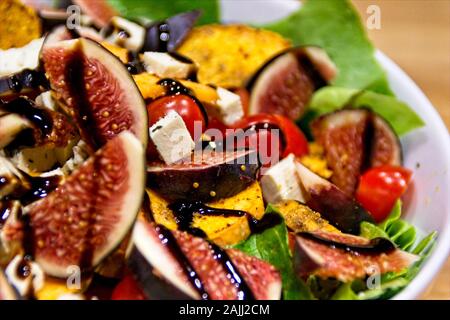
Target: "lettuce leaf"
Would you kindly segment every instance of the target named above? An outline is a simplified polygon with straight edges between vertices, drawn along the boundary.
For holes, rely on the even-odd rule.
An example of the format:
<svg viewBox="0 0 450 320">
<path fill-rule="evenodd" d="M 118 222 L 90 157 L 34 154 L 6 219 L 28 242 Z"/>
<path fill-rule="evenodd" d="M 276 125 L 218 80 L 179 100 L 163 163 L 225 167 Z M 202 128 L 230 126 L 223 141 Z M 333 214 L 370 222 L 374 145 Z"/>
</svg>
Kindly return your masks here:
<svg viewBox="0 0 450 320">
<path fill-rule="evenodd" d="M 402 203 L 399 199 L 394 206 L 390 214 L 383 222 L 378 225 L 375 225 L 364 221 L 361 225 L 361 236 L 371 239 L 377 237 L 384 237 L 389 239 L 395 243 L 400 249 L 408 251 L 412 247 L 416 240 L 416 231 L 414 226 L 401 218 Z"/>
<path fill-rule="evenodd" d="M 392 95 L 385 73 L 374 57 L 375 50 L 367 36 L 358 14 L 348 0 L 326 0 L 316 1 L 310 0 L 304 2 L 301 8 L 286 18 L 271 24 L 262 27 L 279 33 L 292 41 L 294 45 L 316 45 L 324 49 L 335 63 L 339 71 L 337 78 L 333 81 L 333 85 L 361 89 L 367 89 L 384 94 Z"/>
<path fill-rule="evenodd" d="M 234 246 L 234 248 L 238 249 L 250 255 L 263 260 L 273 265 L 280 273 L 282 278 L 283 296 L 284 300 L 309 300 L 313 298 L 311 292 L 301 279 L 295 274 L 291 252 L 289 247 L 287 227 L 281 217 L 282 222 L 259 233 L 254 233 L 246 240 Z M 279 215 L 277 211 L 269 204 L 264 215 Z"/>
<path fill-rule="evenodd" d="M 341 108 L 350 102 L 350 106 L 355 108 L 362 107 L 367 107 L 380 115 L 390 123 L 397 135 L 401 136 L 415 129 L 422 127 L 424 124 L 423 120 L 405 103 L 400 101 L 394 97 L 376 93 L 371 91 L 360 91 L 360 90 L 329 86 L 321 89 L 316 92 L 309 103 L 308 113 L 311 113 L 305 117 L 310 120 L 323 114 L 337 110 Z"/>
<path fill-rule="evenodd" d="M 396 273 L 386 273 L 381 276 L 380 287 L 372 289 L 367 289 L 360 279 L 349 283 L 342 284 L 334 293 L 331 298 L 335 300 L 357 300 L 380 299 L 389 299 L 400 291 L 412 281 L 431 252 L 434 246 L 437 233 L 433 232 L 424 238 L 413 248 L 416 238 L 416 231 L 413 226 L 401 218 L 401 201 L 398 200 L 389 216 L 381 223 L 376 225 L 366 222 L 361 222 L 361 236 L 371 239 L 377 237 L 386 237 L 396 244 L 401 249 L 410 252 L 419 256 L 419 260 L 407 269 Z"/>
<path fill-rule="evenodd" d="M 202 9 L 202 15 L 199 19 L 198 24 L 214 23 L 219 21 L 219 4 L 218 0 L 171 0 L 170 2 L 158 0 L 107 0 L 113 7 L 125 17 L 132 19 L 143 18 L 151 20 L 159 20 L 164 19 L 176 14 L 196 9 Z"/>
</svg>

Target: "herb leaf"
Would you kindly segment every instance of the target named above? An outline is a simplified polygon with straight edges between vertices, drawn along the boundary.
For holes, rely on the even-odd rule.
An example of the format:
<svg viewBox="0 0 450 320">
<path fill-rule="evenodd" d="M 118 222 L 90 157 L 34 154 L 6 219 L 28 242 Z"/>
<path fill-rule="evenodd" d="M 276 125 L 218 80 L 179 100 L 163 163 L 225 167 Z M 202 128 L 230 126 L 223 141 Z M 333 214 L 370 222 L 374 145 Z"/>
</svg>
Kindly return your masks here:
<svg viewBox="0 0 450 320">
<path fill-rule="evenodd" d="M 247 254 L 263 260 L 273 265 L 279 271 L 282 278 L 283 296 L 284 300 L 309 300 L 313 298 L 311 293 L 308 288 L 300 278 L 295 274 L 291 252 L 289 246 L 287 228 L 284 221 L 259 233 L 253 234 L 245 241 L 234 246 L 234 248 L 241 250 Z M 275 214 L 279 215 L 276 210 L 269 204 L 266 210 L 266 215 Z"/>
</svg>

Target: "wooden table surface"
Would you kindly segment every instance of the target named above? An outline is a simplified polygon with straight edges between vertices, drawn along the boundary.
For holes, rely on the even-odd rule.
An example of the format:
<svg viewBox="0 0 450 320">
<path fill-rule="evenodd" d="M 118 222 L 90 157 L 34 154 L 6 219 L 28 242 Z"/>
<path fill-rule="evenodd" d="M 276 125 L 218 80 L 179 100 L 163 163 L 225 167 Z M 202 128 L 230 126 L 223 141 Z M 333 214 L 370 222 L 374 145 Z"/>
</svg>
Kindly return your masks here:
<svg viewBox="0 0 450 320">
<path fill-rule="evenodd" d="M 376 46 L 384 52 L 406 71 L 425 93 L 439 112 L 450 130 L 450 0 L 352 0 L 359 11 L 364 23 L 369 16 L 366 9 L 371 5 L 379 5 L 381 16 L 381 29 L 368 30 L 369 36 Z M 450 300 L 450 256 L 445 265 L 428 291 L 422 298 L 426 299 L 443 299 Z"/>
</svg>

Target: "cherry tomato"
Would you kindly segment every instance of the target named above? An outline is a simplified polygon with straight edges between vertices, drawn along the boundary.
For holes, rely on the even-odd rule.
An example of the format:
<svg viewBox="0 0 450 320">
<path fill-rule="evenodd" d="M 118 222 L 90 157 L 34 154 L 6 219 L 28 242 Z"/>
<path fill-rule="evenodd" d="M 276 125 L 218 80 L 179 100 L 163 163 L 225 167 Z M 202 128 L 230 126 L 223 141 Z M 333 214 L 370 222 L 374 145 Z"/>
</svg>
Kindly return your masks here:
<svg viewBox="0 0 450 320">
<path fill-rule="evenodd" d="M 249 128 L 252 126 L 264 127 L 264 123 L 270 127 L 279 129 L 281 142 L 283 146 L 281 152 L 282 157 L 284 157 L 291 153 L 298 157 L 300 157 L 308 153 L 308 143 L 306 138 L 298 126 L 288 118 L 282 115 L 262 114 L 257 114 L 246 117 L 239 121 L 234 126 L 234 128 L 239 128 L 244 129 Z"/>
<path fill-rule="evenodd" d="M 147 106 L 150 127 L 172 110 L 176 111 L 183 119 L 193 139 L 195 140 L 199 137 L 194 137 L 194 125 L 196 121 L 201 123 L 202 132 L 205 130 L 206 122 L 204 115 L 201 109 L 194 99 L 186 95 L 173 95 L 169 96 L 165 96 L 149 103 Z"/>
<path fill-rule="evenodd" d="M 278 122 L 285 139 L 285 148 L 282 155 L 283 158 L 292 153 L 296 156 L 300 157 L 308 153 L 308 143 L 306 138 L 303 133 L 297 125 L 290 119 L 284 116 L 280 115 L 274 115 Z"/>
<path fill-rule="evenodd" d="M 367 171 L 361 176 L 358 188 L 356 192 L 356 199 L 365 209 L 369 211 L 375 220 L 375 221 L 380 222 L 384 220 L 390 213 L 396 201 L 404 194 L 411 179 L 412 173 L 410 170 L 399 166 L 393 166 L 385 165 L 378 167 L 372 168 Z"/>
<path fill-rule="evenodd" d="M 119 283 L 115 288 L 112 293 L 111 300 L 146 300 L 145 294 L 143 292 L 139 287 L 135 279 L 130 275 L 126 275 Z"/>
</svg>

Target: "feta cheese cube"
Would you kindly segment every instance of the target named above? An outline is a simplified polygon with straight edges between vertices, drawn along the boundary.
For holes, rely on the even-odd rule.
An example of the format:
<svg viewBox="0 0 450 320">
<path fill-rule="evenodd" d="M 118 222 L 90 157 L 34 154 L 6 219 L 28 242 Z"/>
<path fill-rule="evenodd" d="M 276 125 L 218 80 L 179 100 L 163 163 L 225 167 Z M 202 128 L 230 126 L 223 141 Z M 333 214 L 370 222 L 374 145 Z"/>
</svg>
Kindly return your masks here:
<svg viewBox="0 0 450 320">
<path fill-rule="evenodd" d="M 220 119 L 223 123 L 227 125 L 231 125 L 242 118 L 244 114 L 243 108 L 240 96 L 228 90 L 222 88 L 218 88 L 217 93 L 219 97 L 217 103 L 219 107 L 219 115 Z"/>
<path fill-rule="evenodd" d="M 19 72 L 25 69 L 31 69 L 33 70 L 37 68 L 39 64 L 39 56 L 41 48 L 43 44 L 44 38 L 40 38 L 32 41 L 28 44 L 23 47 L 19 48 L 13 48 L 6 50 L 0 50 L 0 76 L 3 76 Z"/>
<path fill-rule="evenodd" d="M 152 126 L 149 129 L 150 136 L 158 151 L 163 160 L 168 164 L 172 164 L 190 156 L 195 146 L 195 144 L 181 116 L 175 111 L 171 110 L 167 115 L 162 118 Z"/>
<path fill-rule="evenodd" d="M 192 70 L 193 66 L 192 64 L 182 62 L 176 59 L 167 53 L 159 52 L 145 52 L 142 56 L 143 63 L 147 71 L 156 75 L 162 78 L 176 78 L 180 79 L 187 78 Z"/>
<path fill-rule="evenodd" d="M 106 41 L 113 44 L 124 47 L 132 51 L 139 51 L 142 47 L 144 43 L 145 37 L 145 28 L 136 23 L 128 20 L 121 17 L 116 16 L 111 19 L 110 23 L 114 30 L 111 34 L 107 35 L 105 33 L 105 28 L 103 34 Z"/>
<path fill-rule="evenodd" d="M 305 197 L 297 171 L 297 165 L 294 154 L 291 154 L 267 170 L 261 179 L 261 185 L 263 193 L 263 196 L 266 202 L 277 202 L 283 200 L 295 200 L 305 202 Z"/>
</svg>

